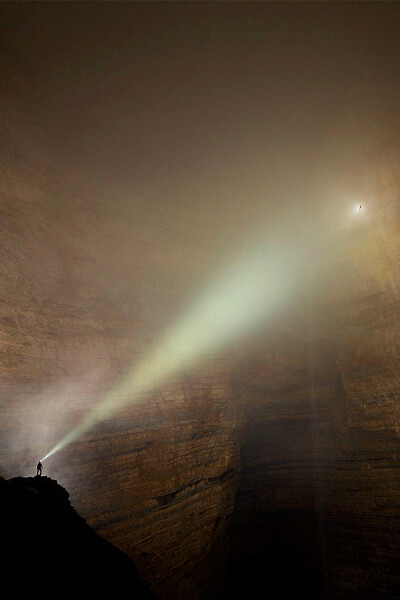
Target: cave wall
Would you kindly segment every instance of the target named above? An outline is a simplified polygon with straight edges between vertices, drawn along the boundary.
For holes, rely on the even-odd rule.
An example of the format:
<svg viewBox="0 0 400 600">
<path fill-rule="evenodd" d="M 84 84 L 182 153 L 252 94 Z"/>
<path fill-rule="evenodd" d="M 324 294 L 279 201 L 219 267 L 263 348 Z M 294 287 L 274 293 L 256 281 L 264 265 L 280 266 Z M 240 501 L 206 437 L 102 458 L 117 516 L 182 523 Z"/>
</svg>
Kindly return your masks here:
<svg viewBox="0 0 400 600">
<path fill-rule="evenodd" d="M 167 233 L 165 253 L 159 250 L 163 234 L 150 236 L 141 222 L 123 224 L 109 213 L 74 200 L 70 189 L 64 195 L 55 182 L 38 180 L 29 168 L 21 176 L 4 180 L 1 211 L 2 240 L 0 321 L 1 325 L 1 472 L 3 476 L 34 475 L 37 460 L 55 444 L 151 347 L 160 331 L 176 318 L 184 280 L 184 268 L 178 270 L 174 261 L 167 272 L 168 253 L 177 251 Z M 240 417 L 223 356 L 207 357 L 202 366 L 181 376 L 113 415 L 107 422 L 99 423 L 74 443 L 45 461 L 44 474 L 58 480 L 70 492 L 72 504 L 93 528 L 133 558 L 141 573 L 161 598 L 208 598 L 219 597 L 227 558 L 226 527 L 233 508 L 238 475 Z M 158 227 L 153 217 L 151 227 Z"/>
<path fill-rule="evenodd" d="M 142 574 L 151 584 L 156 593 L 165 598 L 188 597 L 211 598 L 219 596 L 227 557 L 226 528 L 234 506 L 234 493 L 237 483 L 238 449 L 237 408 L 224 378 L 213 372 L 211 364 L 204 372 L 185 378 L 149 395 L 137 406 L 131 407 L 110 425 L 97 430 L 87 441 L 75 445 L 74 456 L 83 472 L 77 477 L 74 469 L 69 485 L 76 502 L 96 530 L 133 557 Z"/>
<path fill-rule="evenodd" d="M 315 598 L 398 598 L 399 437 L 399 147 L 398 7 L 390 3 L 145 3 L 2 3 L 0 46 L 0 476 L 34 475 L 36 464 L 142 358 L 148 356 L 161 336 L 230 267 L 242 263 L 261 238 L 282 266 L 287 259 L 299 285 L 285 272 L 277 288 L 291 290 L 255 333 L 208 357 L 190 373 L 184 373 L 120 411 L 44 462 L 44 472 L 69 490 L 73 504 L 94 528 L 131 556 L 161 599 L 207 600 L 220 596 L 225 564 L 231 556 L 224 591 L 229 599 L 245 585 L 246 597 L 298 597 L 300 590 Z M 352 209 L 362 203 L 360 216 Z"/>
<path fill-rule="evenodd" d="M 400 590 L 398 533 L 400 509 L 399 433 L 399 287 L 400 194 L 398 164 L 386 156 L 380 158 L 379 167 L 365 174 L 365 194 L 369 199 L 363 221 L 342 233 L 341 242 L 335 250 L 335 265 L 326 280 L 326 288 L 304 308 L 303 320 L 308 323 L 300 333 L 283 324 L 281 339 L 268 342 L 249 359 L 237 381 L 238 391 L 243 399 L 245 429 L 241 452 L 242 475 L 231 525 L 233 556 L 227 584 L 228 593 L 243 586 L 243 592 L 251 579 L 253 597 L 290 597 L 301 590 L 312 598 L 397 598 Z"/>
<path fill-rule="evenodd" d="M 195 599 L 220 597 L 225 566 L 230 555 L 225 593 L 252 581 L 254 598 L 301 589 L 316 598 L 397 598 L 399 555 L 397 540 L 400 484 L 398 440 L 399 280 L 398 276 L 399 208 L 397 167 L 389 168 L 375 168 L 366 188 L 370 198 L 365 219 L 339 233 L 335 254 L 321 289 L 258 340 L 257 347 L 247 344 L 232 356 L 209 356 L 195 372 L 179 377 L 85 434 L 81 439 L 45 463 L 45 471 L 69 489 L 73 504 L 96 530 L 134 558 L 141 572 L 161 598 L 189 597 Z M 1 264 L 1 467 L 3 476 L 32 475 L 37 459 L 86 412 L 154 342 L 158 331 L 176 318 L 179 295 L 185 292 L 185 274 L 175 262 L 168 272 L 168 254 L 155 250 L 142 222 L 125 228 L 108 213 L 65 201 L 56 183 L 38 181 L 28 172 L 29 187 L 9 180 L 3 191 Z M 164 234 L 165 252 L 177 253 L 183 239 Z M 206 252 L 194 267 L 208 264 Z M 135 246 L 135 252 L 125 252 L 128 242 Z"/>
</svg>

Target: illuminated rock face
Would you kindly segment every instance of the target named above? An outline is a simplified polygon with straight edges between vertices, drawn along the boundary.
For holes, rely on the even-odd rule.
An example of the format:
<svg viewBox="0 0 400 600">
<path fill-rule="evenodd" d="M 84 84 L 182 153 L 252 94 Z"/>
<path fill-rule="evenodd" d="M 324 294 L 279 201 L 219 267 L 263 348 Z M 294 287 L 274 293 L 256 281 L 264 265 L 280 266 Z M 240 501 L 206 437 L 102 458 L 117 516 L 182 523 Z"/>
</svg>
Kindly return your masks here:
<svg viewBox="0 0 400 600">
<path fill-rule="evenodd" d="M 237 589 L 247 579 L 254 578 L 254 589 L 261 589 L 266 580 L 282 594 L 301 590 L 316 598 L 397 598 L 399 591 L 400 546 L 398 542 L 400 507 L 399 436 L 400 282 L 398 268 L 400 220 L 399 181 L 395 171 L 383 171 L 382 178 L 373 195 L 368 220 L 346 233 L 337 251 L 340 258 L 326 288 L 309 314 L 311 336 L 299 336 L 284 325 L 281 339 L 270 343 L 249 358 L 240 378 L 244 409 L 245 433 L 241 450 L 242 479 L 236 496 L 235 512 L 232 519 L 233 561 L 231 569 L 231 589 Z M 247 565 L 245 574 L 238 575 L 240 565 Z"/>
<path fill-rule="evenodd" d="M 231 553 L 228 589 L 240 589 L 238 570 L 274 584 L 308 591 L 311 597 L 377 598 L 377 592 L 395 598 L 400 551 L 397 543 L 400 489 L 398 437 L 399 426 L 399 298 L 398 255 L 400 223 L 396 180 L 382 183 L 375 205 L 365 208 L 365 223 L 341 235 L 335 265 L 309 311 L 300 306 L 295 318 L 282 324 L 282 336 L 273 335 L 233 363 L 225 357 L 210 357 L 196 372 L 179 378 L 95 428 L 44 464 L 44 472 L 59 480 L 69 490 L 73 504 L 91 526 L 135 559 L 135 563 L 160 598 L 220 598 L 225 563 Z M 164 256 L 138 229 L 127 232 L 108 215 L 40 199 L 23 202 L 24 190 L 12 189 L 2 208 L 1 314 L 2 402 L 2 476 L 33 474 L 38 459 L 124 372 L 133 360 L 147 352 L 158 331 L 177 316 L 173 308 L 184 286 L 163 263 Z M 135 252 L 122 253 L 123 243 L 135 234 Z M 186 267 L 175 263 L 177 273 Z"/>
<path fill-rule="evenodd" d="M 131 556 L 144 577 L 161 598 L 218 597 L 228 553 L 226 529 L 234 507 L 234 499 L 238 476 L 238 449 L 237 410 L 233 396 L 227 393 L 227 387 L 222 378 L 205 376 L 174 384 L 147 398 L 146 402 L 129 410 L 120 422 L 120 432 L 116 422 L 111 429 L 75 446 L 74 454 L 84 472 L 80 477 L 72 476 L 70 482 L 73 497 L 94 528 Z"/>
</svg>

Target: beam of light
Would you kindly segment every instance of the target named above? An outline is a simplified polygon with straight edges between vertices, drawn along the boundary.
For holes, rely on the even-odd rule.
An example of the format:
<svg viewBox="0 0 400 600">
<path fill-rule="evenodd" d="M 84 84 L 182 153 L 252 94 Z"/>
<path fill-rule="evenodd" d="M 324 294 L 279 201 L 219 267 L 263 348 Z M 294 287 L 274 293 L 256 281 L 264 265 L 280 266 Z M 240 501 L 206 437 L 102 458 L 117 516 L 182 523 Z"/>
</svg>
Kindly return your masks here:
<svg viewBox="0 0 400 600">
<path fill-rule="evenodd" d="M 286 298 L 299 276 L 298 254 L 282 249 L 274 250 L 259 244 L 248 252 L 233 266 L 225 271 L 223 277 L 216 281 L 195 305 L 173 326 L 165 334 L 151 354 L 132 367 L 121 381 L 84 417 L 82 421 L 44 456 L 43 461 L 75 440 L 95 424 L 104 420 L 117 410 L 134 401 L 172 377 L 189 368 L 212 352 L 225 347 L 242 333 L 255 327 Z"/>
</svg>

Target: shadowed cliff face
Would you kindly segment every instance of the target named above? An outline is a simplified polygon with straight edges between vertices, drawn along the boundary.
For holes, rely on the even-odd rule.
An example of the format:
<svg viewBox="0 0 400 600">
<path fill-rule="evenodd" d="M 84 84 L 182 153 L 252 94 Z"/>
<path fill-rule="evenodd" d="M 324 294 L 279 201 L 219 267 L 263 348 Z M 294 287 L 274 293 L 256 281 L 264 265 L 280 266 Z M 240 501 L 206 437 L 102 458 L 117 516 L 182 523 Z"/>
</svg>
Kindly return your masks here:
<svg viewBox="0 0 400 600">
<path fill-rule="evenodd" d="M 4 585 L 11 586 L 19 596 L 31 595 L 33 589 L 40 587 L 40 597 L 51 598 L 60 591 L 65 594 L 83 595 L 124 594 L 129 590 L 132 597 L 141 600 L 150 600 L 155 599 L 147 585 L 140 577 L 133 563 L 125 554 L 97 535 L 75 511 L 70 504 L 68 492 L 49 477 L 39 477 L 23 478 L 19 477 L 9 480 L 0 479 L 0 502 L 3 557 L 2 561 Z"/>
<path fill-rule="evenodd" d="M 398 258 L 400 224 L 399 171 L 394 162 L 392 169 L 380 168 L 373 195 L 378 199 L 368 219 L 357 232 L 344 236 L 337 250 L 338 262 L 325 291 L 305 308 L 310 323 L 302 336 L 294 339 L 291 327 L 283 326 L 281 338 L 259 346 L 242 367 L 242 374 L 238 376 L 238 391 L 243 398 L 244 432 L 241 448 L 242 475 L 231 524 L 232 556 L 227 592 L 247 588 L 250 578 L 256 598 L 263 598 L 264 574 L 273 590 L 291 596 L 297 589 L 314 598 L 397 598 L 400 589 L 398 532 L 400 511 L 400 476 L 398 467 L 399 423 L 399 266 Z M 390 163 L 392 158 L 385 156 L 381 161 Z"/>
</svg>

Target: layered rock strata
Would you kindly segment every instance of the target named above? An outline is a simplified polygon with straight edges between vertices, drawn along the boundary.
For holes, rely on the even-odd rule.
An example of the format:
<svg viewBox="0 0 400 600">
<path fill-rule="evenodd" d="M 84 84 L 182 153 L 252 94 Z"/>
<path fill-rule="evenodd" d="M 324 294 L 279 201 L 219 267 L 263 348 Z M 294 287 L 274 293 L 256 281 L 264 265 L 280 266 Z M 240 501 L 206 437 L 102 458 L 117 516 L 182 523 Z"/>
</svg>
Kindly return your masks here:
<svg viewBox="0 0 400 600">
<path fill-rule="evenodd" d="M 182 290 L 171 271 L 168 280 L 157 255 L 151 254 L 145 232 L 124 230 L 118 222 L 78 205 L 44 201 L 50 192 L 48 183 L 33 181 L 31 172 L 25 174 L 32 184 L 28 194 L 21 184 L 11 180 L 3 191 L 2 219 L 1 302 L 1 468 L 4 476 L 33 474 L 37 461 L 77 423 L 157 342 L 157 335 L 178 317 L 175 300 Z M 44 473 L 60 480 L 69 490 L 73 503 L 91 526 L 131 557 L 160 598 L 212 598 L 218 596 L 222 584 L 227 552 L 225 531 L 233 507 L 238 469 L 238 410 L 220 357 L 206 357 L 202 367 L 178 378 L 114 413 L 109 420 L 99 423 L 66 448 L 44 462 Z M 134 244 L 136 254 L 120 255 L 122 236 Z"/>
<path fill-rule="evenodd" d="M 266 587 L 289 597 L 300 590 L 314 598 L 397 598 L 400 591 L 398 534 L 400 510 L 399 431 L 399 335 L 400 331 L 398 254 L 400 225 L 399 176 L 396 166 L 380 170 L 381 179 L 367 178 L 370 203 L 364 219 L 343 233 L 341 246 L 337 248 L 335 266 L 311 311 L 305 307 L 302 321 L 307 324 L 301 334 L 282 323 L 281 339 L 265 342 L 242 367 L 239 387 L 245 414 L 245 431 L 241 452 L 242 478 L 237 494 L 231 534 L 233 553 L 228 589 L 246 588 L 252 579 L 256 598 L 268 597 Z"/>
</svg>

